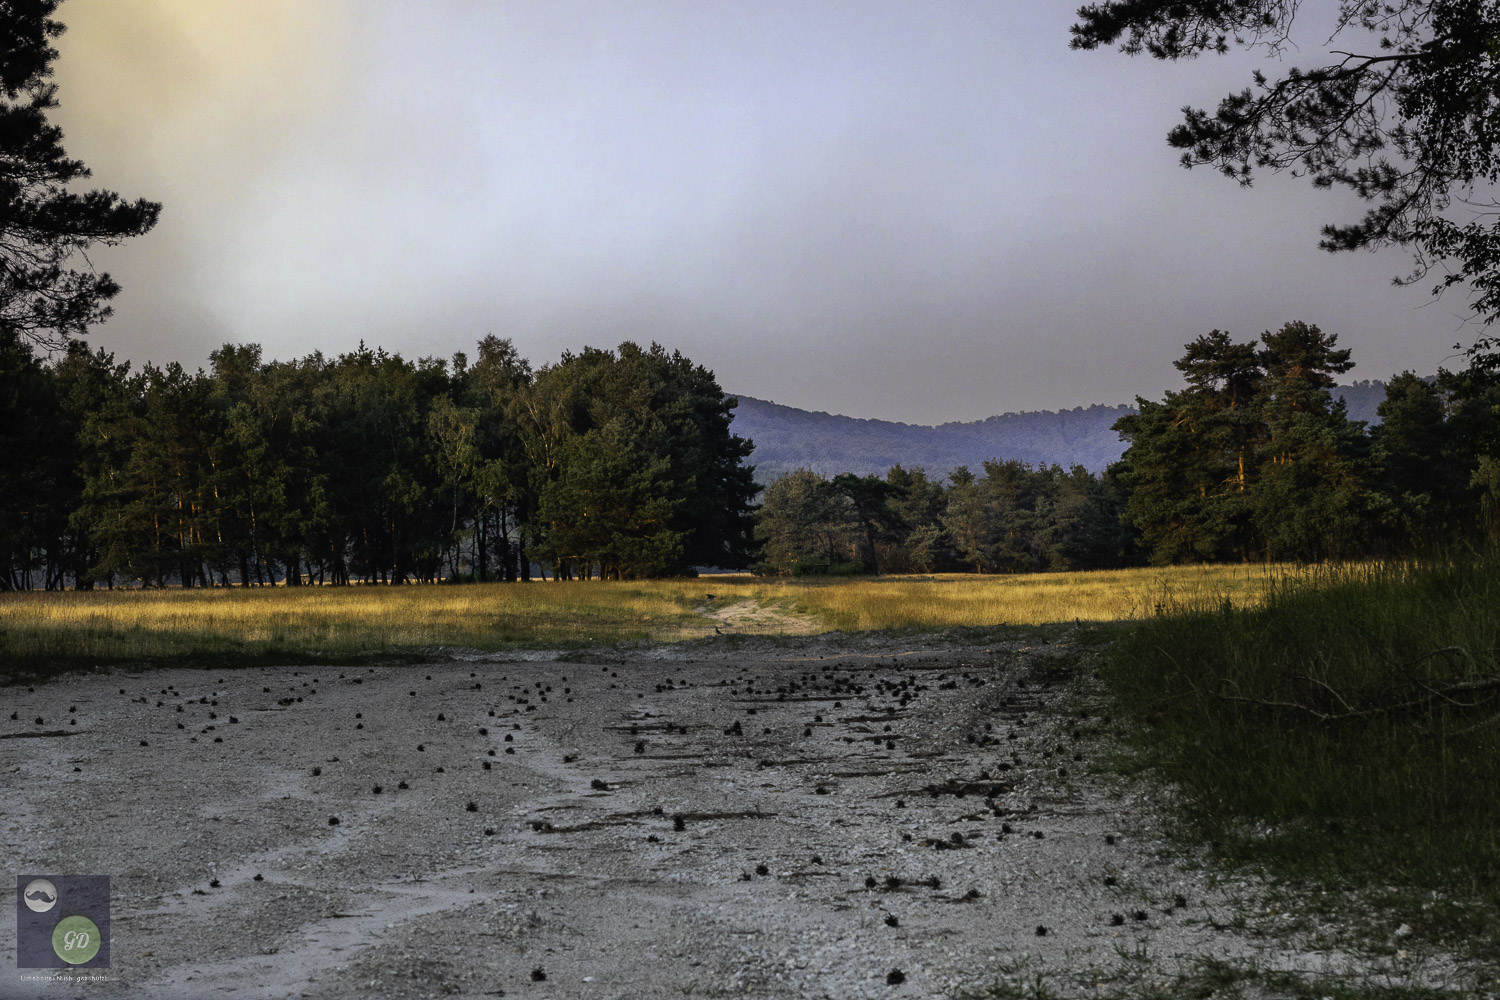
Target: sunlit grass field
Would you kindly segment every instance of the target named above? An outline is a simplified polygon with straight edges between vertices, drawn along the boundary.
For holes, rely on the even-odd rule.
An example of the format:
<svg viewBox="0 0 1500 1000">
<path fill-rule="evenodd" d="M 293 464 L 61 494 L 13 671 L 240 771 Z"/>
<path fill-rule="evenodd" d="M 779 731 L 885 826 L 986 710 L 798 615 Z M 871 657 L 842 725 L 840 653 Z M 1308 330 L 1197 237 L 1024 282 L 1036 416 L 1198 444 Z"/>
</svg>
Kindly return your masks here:
<svg viewBox="0 0 1500 1000">
<path fill-rule="evenodd" d="M 951 575 L 868 578 L 847 581 L 780 584 L 776 594 L 830 627 L 847 631 L 912 627 L 973 627 L 1008 624 L 1041 624 L 1079 620 L 1094 622 L 1139 619 L 1184 607 L 1221 606 L 1226 599 L 1238 607 L 1259 606 L 1272 586 L 1294 580 L 1315 580 L 1319 570 L 1285 564 L 1241 564 L 999 576 Z"/>
<path fill-rule="evenodd" d="M 674 641 L 710 634 L 717 625 L 732 633 L 965 627 L 1142 618 L 1171 607 L 1229 600 L 1239 607 L 1257 605 L 1271 583 L 1307 575 L 1291 566 L 1241 565 L 995 577 L 968 575 L 781 581 L 739 576 L 636 582 L 534 582 L 527 584 L 134 590 L 0 594 L 0 666 L 27 670 L 133 661 L 295 656 L 362 658 L 450 647 L 496 650 L 528 646 L 572 646 L 640 640 Z M 749 602 L 762 610 L 753 620 L 714 618 Z"/>
<path fill-rule="evenodd" d="M 1103 655 L 1101 673 L 1137 747 L 1115 763 L 1128 772 L 1148 768 L 1168 779 L 1186 805 L 1190 828 L 1223 855 L 1287 872 L 1322 872 L 1339 883 L 1369 881 L 1448 892 L 1444 911 L 1428 913 L 1433 938 L 1461 937 L 1478 921 L 1489 935 L 1500 926 L 1500 820 L 1492 779 L 1500 760 L 1496 663 L 1500 573 L 1494 564 L 1436 559 L 1427 563 L 1206 566 L 1012 576 L 956 575 L 784 580 L 718 576 L 664 581 L 167 590 L 0 594 L 0 682 L 107 664 L 227 665 L 426 658 L 447 649 L 584 648 L 642 641 L 671 642 L 725 633 L 978 629 L 973 638 L 988 643 L 987 627 L 1134 621 L 1114 634 Z"/>
<path fill-rule="evenodd" d="M 485 584 L 454 586 L 399 586 L 130 590 L 0 595 L 0 656 L 37 665 L 48 660 L 112 662 L 193 657 L 228 659 L 244 656 L 300 654 L 355 658 L 444 646 L 498 649 L 523 645 L 565 645 L 671 636 L 700 623 L 704 632 L 712 628 L 692 611 L 692 600 L 683 582 L 644 584 Z"/>
</svg>

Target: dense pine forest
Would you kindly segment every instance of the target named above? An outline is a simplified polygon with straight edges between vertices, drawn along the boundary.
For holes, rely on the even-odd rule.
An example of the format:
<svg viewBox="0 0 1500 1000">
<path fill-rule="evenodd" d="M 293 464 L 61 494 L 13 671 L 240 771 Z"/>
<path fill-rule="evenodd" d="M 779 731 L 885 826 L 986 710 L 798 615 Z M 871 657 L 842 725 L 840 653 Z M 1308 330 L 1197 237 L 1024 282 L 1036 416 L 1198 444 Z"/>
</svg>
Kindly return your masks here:
<svg viewBox="0 0 1500 1000">
<path fill-rule="evenodd" d="M 1176 363 L 1187 384 L 1159 401 L 1137 398 L 1137 412 L 1121 417 L 1113 426 L 1130 447 L 1102 473 L 1000 460 L 983 463 L 981 475 L 962 467 L 937 483 L 921 469 L 892 468 L 885 476 L 823 475 L 801 469 L 768 485 L 758 516 L 759 570 L 776 574 L 967 571 L 1001 573 L 1118 567 L 1131 564 L 1265 560 L 1307 561 L 1400 553 L 1491 538 L 1500 532 L 1500 363 L 1482 355 L 1464 372 L 1425 380 L 1407 372 L 1389 380 L 1376 427 L 1349 418 L 1346 404 L 1332 395 L 1337 376 L 1352 368 L 1351 355 L 1317 327 L 1294 321 L 1254 342 L 1238 343 L 1221 330 L 1196 339 Z"/>
<path fill-rule="evenodd" d="M 213 353 L 208 370 L 128 365 L 78 342 L 46 358 L 15 335 L 0 342 L 0 589 L 490 580 L 630 578 L 684 574 L 704 565 L 779 574 L 922 572 L 1017 573 L 1161 563 L 1357 557 L 1493 536 L 1500 521 L 1500 381 L 1492 364 L 1424 380 L 1406 372 L 1390 380 L 1375 428 L 1352 419 L 1329 391 L 1353 363 L 1332 335 L 1298 322 L 1253 342 L 1238 343 L 1220 330 L 1199 338 L 1176 363 L 1187 386 L 1116 421 L 1126 454 L 1101 474 L 998 458 L 939 480 L 898 465 L 882 476 L 795 471 L 768 484 L 756 508 L 750 442 L 732 433 L 733 406 L 708 370 L 656 345 L 584 350 L 534 370 L 509 341 L 487 336 L 470 358 L 411 360 L 365 347 L 341 356 L 267 362 L 256 345 L 228 345 Z"/>
<path fill-rule="evenodd" d="M 707 370 L 661 348 L 622 344 L 617 351 L 589 349 L 534 370 L 506 340 L 487 337 L 473 358 L 411 360 L 366 347 L 331 359 L 317 353 L 289 362 L 264 361 L 258 346 L 226 346 L 213 353 L 209 370 L 190 373 L 178 365 L 131 367 L 76 341 L 46 362 L 20 337 L 0 337 L 0 589 L 179 584 L 183 586 L 528 579 L 535 564 L 560 576 L 623 578 L 680 574 L 697 565 L 745 566 L 750 554 L 753 481 L 743 462 L 751 445 L 729 432 L 732 404 Z"/>
</svg>

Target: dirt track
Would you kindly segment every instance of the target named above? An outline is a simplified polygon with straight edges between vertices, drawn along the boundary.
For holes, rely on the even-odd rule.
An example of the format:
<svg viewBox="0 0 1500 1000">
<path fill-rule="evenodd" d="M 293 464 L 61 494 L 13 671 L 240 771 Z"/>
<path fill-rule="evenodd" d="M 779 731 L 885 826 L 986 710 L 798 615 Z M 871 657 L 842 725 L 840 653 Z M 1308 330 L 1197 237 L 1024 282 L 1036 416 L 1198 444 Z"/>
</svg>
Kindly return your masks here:
<svg viewBox="0 0 1500 1000">
<path fill-rule="evenodd" d="M 1230 886 L 1172 863 L 1151 837 L 1150 805 L 1088 770 L 1108 728 L 1078 699 L 1085 654 L 1065 641 L 968 646 L 936 638 L 816 637 L 714 640 L 625 654 L 467 658 L 397 667 L 97 674 L 9 692 L 20 720 L 0 723 L 0 735 L 61 730 L 66 736 L 0 739 L 6 820 L 0 838 L 16 869 L 112 875 L 113 983 L 34 990 L 37 995 L 247 998 L 482 995 L 529 997 L 931 997 L 986 985 L 1003 969 L 1104 966 L 1143 943 L 1157 956 L 1258 953 L 1263 960 L 1299 966 L 1324 960 L 1224 934 L 1222 916 L 1245 900 Z M 0 996 L 30 996 L 15 974 L 13 904 L 0 909 Z"/>
</svg>

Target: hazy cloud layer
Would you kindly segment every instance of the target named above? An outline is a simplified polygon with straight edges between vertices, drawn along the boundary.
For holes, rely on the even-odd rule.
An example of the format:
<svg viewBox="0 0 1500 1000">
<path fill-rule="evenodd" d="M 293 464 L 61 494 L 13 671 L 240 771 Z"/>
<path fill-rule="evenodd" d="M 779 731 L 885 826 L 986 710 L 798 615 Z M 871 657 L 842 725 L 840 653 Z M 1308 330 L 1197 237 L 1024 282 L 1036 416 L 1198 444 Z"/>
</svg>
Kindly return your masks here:
<svg viewBox="0 0 1500 1000">
<path fill-rule="evenodd" d="M 58 77 L 69 150 L 94 167 L 96 183 L 166 204 L 158 231 L 100 259 L 127 288 L 95 342 L 133 359 L 200 364 L 219 342 L 260 341 L 273 357 L 348 350 L 361 339 L 412 355 L 464 351 L 488 331 L 510 337 L 537 364 L 582 345 L 657 340 L 713 368 L 727 388 L 801 407 L 917 422 L 972 419 L 1003 411 L 1123 401 L 1177 384 L 1170 363 L 1186 340 L 1217 326 L 1247 338 L 1294 317 L 1337 331 L 1367 378 L 1436 367 L 1461 336 L 1462 304 L 1388 286 L 1403 256 L 1332 257 L 1315 250 L 1319 224 L 1359 208 L 1281 177 L 1244 191 L 1207 171 L 1181 171 L 1163 138 L 1185 102 L 1204 104 L 1245 83 L 1253 61 L 1238 57 L 1177 66 L 1067 49 L 1068 5 L 991 3 L 363 3 L 68 0 Z"/>
</svg>

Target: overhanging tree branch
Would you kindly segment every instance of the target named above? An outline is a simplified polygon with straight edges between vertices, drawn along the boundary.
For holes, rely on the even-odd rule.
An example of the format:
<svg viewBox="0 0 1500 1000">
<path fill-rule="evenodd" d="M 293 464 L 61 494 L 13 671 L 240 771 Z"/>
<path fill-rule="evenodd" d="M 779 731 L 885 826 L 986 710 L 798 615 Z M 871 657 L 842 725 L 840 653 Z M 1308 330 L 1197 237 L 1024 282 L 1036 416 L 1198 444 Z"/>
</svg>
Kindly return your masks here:
<svg viewBox="0 0 1500 1000">
<path fill-rule="evenodd" d="M 1307 177 L 1318 188 L 1341 187 L 1374 204 L 1358 222 L 1325 224 L 1319 246 L 1331 252 L 1399 245 L 1413 254 L 1415 270 L 1397 283 L 1409 283 L 1441 260 L 1450 270 L 1433 294 L 1462 283 L 1472 290 L 1471 310 L 1487 324 L 1500 317 L 1500 249 L 1489 227 L 1450 218 L 1449 209 L 1470 199 L 1476 187 L 1500 184 L 1500 5 L 1490 0 L 1341 0 L 1334 34 L 1327 40 L 1329 64 L 1305 71 L 1293 67 L 1273 80 L 1256 71 L 1251 87 L 1225 97 L 1213 113 L 1190 106 L 1168 137 L 1186 167 L 1209 166 L 1247 186 L 1258 168 Z M 1289 38 L 1297 7 L 1295 0 L 1114 0 L 1080 8 L 1071 46 L 1085 50 L 1116 44 L 1123 52 L 1174 61 L 1237 47 L 1279 52 Z M 1334 37 L 1365 35 L 1372 44 L 1332 45 Z"/>
<path fill-rule="evenodd" d="M 56 86 L 49 82 L 57 53 L 50 43 L 65 30 L 52 16 L 58 0 L 11 0 L 0 4 L 0 326 L 40 346 L 57 350 L 111 313 L 108 303 L 120 290 L 109 274 L 96 271 L 85 252 L 93 245 L 113 246 L 150 230 L 158 219 L 161 205 L 143 200 L 128 203 L 111 191 L 74 192 L 69 186 L 91 175 L 82 162 L 68 158 L 61 145 L 62 131 L 48 122 L 46 113 L 57 107 Z"/>
</svg>

